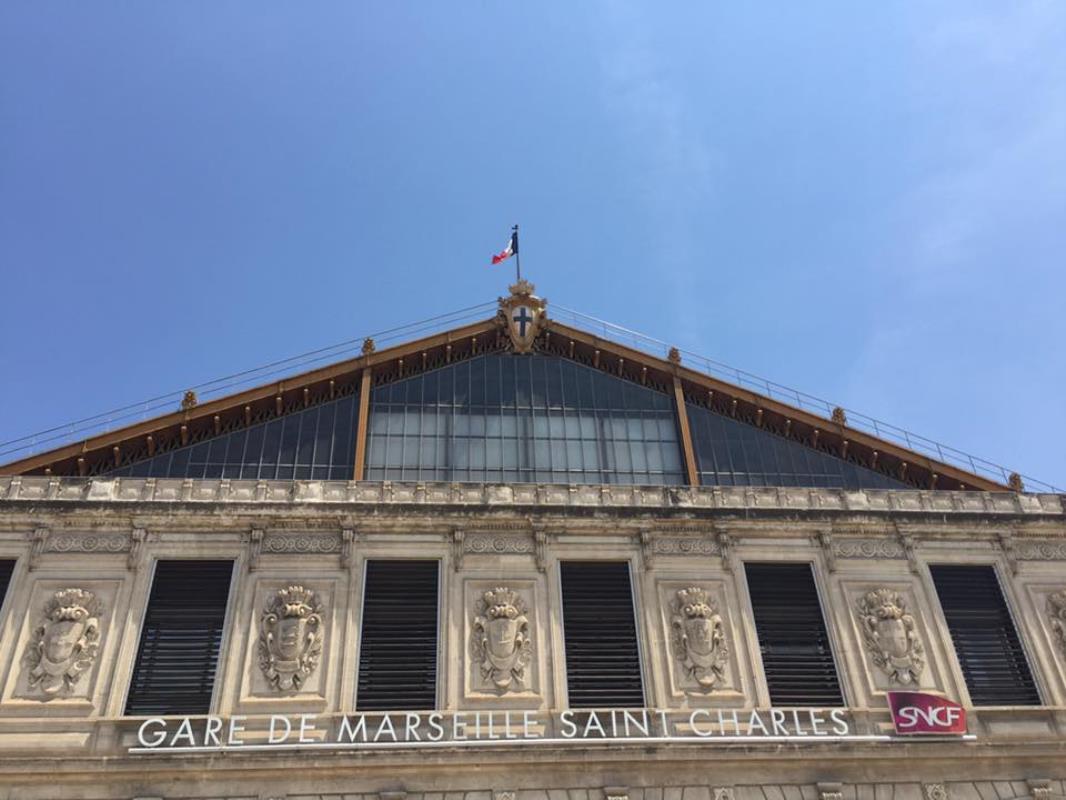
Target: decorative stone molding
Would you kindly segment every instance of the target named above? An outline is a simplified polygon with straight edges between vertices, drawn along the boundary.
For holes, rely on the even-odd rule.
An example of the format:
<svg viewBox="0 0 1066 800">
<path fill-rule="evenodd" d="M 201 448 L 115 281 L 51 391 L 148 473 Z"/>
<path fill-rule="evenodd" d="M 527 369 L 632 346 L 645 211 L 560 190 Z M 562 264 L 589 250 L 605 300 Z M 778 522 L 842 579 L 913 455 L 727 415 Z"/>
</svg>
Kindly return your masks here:
<svg viewBox="0 0 1066 800">
<path fill-rule="evenodd" d="M 262 544 L 264 536 L 264 531 L 260 529 L 252 529 L 249 534 L 250 551 L 249 556 L 249 571 L 255 571 L 258 567 L 259 561 L 262 549 Z"/>
<path fill-rule="evenodd" d="M 918 543 L 913 535 L 907 532 L 897 523 L 896 528 L 898 537 L 905 556 L 907 558 L 910 571 L 914 574 L 921 575 L 920 565 L 917 556 Z"/>
<path fill-rule="evenodd" d="M 1046 611 L 1050 619 L 1050 624 L 1055 638 L 1064 655 L 1066 655 L 1066 588 L 1050 594 L 1047 599 Z"/>
<path fill-rule="evenodd" d="M 720 786 L 718 787 L 713 787 L 713 800 L 734 800 L 734 791 L 733 787 L 726 787 Z"/>
<path fill-rule="evenodd" d="M 817 537 L 818 543 L 821 547 L 824 554 L 827 570 L 831 573 L 835 572 L 837 568 L 837 564 L 833 544 L 833 536 L 830 531 L 824 530 L 818 532 Z"/>
<path fill-rule="evenodd" d="M 548 536 L 546 532 L 542 530 L 534 530 L 534 540 L 535 560 L 538 571 L 545 572 L 547 568 L 547 550 Z"/>
<path fill-rule="evenodd" d="M 139 566 L 140 558 L 143 549 L 143 545 L 147 537 L 147 533 L 145 529 L 141 528 L 135 528 L 131 531 L 129 551 L 127 558 L 127 569 L 134 570 Z"/>
<path fill-rule="evenodd" d="M 46 537 L 42 552 L 51 553 L 126 553 L 130 548 L 130 537 L 125 534 L 98 534 L 60 533 L 51 533 Z"/>
<path fill-rule="evenodd" d="M 1012 575 L 1017 575 L 1019 566 L 1018 564 L 1017 551 L 1015 546 L 1013 532 L 1009 530 L 997 532 L 996 541 L 1009 565 Z"/>
<path fill-rule="evenodd" d="M 263 536 L 260 553 L 277 554 L 333 554 L 342 552 L 342 537 L 335 534 L 296 534 L 272 532 Z"/>
<path fill-rule="evenodd" d="M 1066 560 L 1066 541 L 1060 542 L 1043 540 L 1039 541 L 1024 542 L 1016 544 L 1016 555 L 1019 560 L 1030 560 L 1041 561 Z"/>
<path fill-rule="evenodd" d="M 874 662 L 892 681 L 907 686 L 917 683 L 924 666 L 924 649 L 917 633 L 915 620 L 906 610 L 905 602 L 899 592 L 886 587 L 882 587 L 868 592 L 860 599 L 857 608 L 864 643 Z"/>
<path fill-rule="evenodd" d="M 37 568 L 41 556 L 45 551 L 49 535 L 49 529 L 42 527 L 35 529 L 32 535 L 30 551 L 28 561 L 28 569 L 32 571 Z"/>
<path fill-rule="evenodd" d="M 653 537 L 651 531 L 642 528 L 639 532 L 639 537 L 641 549 L 642 564 L 645 571 L 652 570 L 654 563 L 654 556 Z"/>
<path fill-rule="evenodd" d="M 833 543 L 833 552 L 836 557 L 850 559 L 900 559 L 906 556 L 903 546 L 900 542 L 889 539 L 836 539 Z"/>
<path fill-rule="evenodd" d="M 516 800 L 517 794 L 516 790 L 494 790 L 492 794 L 493 800 Z"/>
<path fill-rule="evenodd" d="M 377 505 L 395 503 L 432 506 L 444 504 L 537 507 L 598 507 L 685 508 L 738 511 L 787 511 L 795 513 L 890 515 L 898 511 L 933 515 L 939 522 L 956 515 L 980 514 L 1016 522 L 1017 518 L 1066 520 L 1066 509 L 1062 495 L 1008 492 L 968 492 L 941 490 L 875 490 L 807 489 L 780 487 L 660 487 L 613 485 L 607 494 L 596 485 L 457 484 L 446 482 L 368 481 L 263 481 L 229 480 L 229 491 L 220 493 L 221 479 L 78 478 L 30 475 L 0 477 L 0 495 L 11 501 L 50 499 L 62 503 L 88 503 L 125 502 L 132 497 L 146 503 L 240 504 L 259 503 L 298 505 Z M 294 493 L 294 483 L 302 487 Z"/>
<path fill-rule="evenodd" d="M 340 566 L 344 569 L 350 569 L 354 562 L 355 529 L 351 528 L 344 528 L 341 533 L 341 541 Z"/>
<path fill-rule="evenodd" d="M 816 784 L 819 800 L 843 800 L 842 784 L 834 782 L 820 782 Z"/>
<path fill-rule="evenodd" d="M 923 784 L 923 793 L 926 800 L 948 800 L 948 793 L 945 784 L 941 783 Z"/>
<path fill-rule="evenodd" d="M 719 543 L 705 536 L 651 536 L 651 555 L 680 556 L 711 556 L 720 555 L 722 551 Z"/>
<path fill-rule="evenodd" d="M 25 655 L 25 663 L 29 666 L 28 685 L 39 690 L 46 698 L 62 694 L 69 694 L 83 675 L 91 668 L 98 652 L 102 606 L 91 591 L 78 588 L 67 588 L 55 592 L 44 605 L 42 622 L 35 628 Z"/>
<path fill-rule="evenodd" d="M 1028 779 L 1027 783 L 1032 800 L 1050 800 L 1052 793 L 1051 781 L 1048 779 Z"/>
<path fill-rule="evenodd" d="M 709 692 L 722 682 L 729 653 L 721 617 L 707 590 L 697 586 L 678 590 L 672 602 L 671 637 L 675 654 L 686 675 L 696 683 L 700 691 Z"/>
<path fill-rule="evenodd" d="M 734 541 L 731 535 L 723 531 L 719 530 L 716 537 L 721 556 L 722 567 L 727 571 L 731 573 L 734 569 L 733 554 L 733 547 Z"/>
<path fill-rule="evenodd" d="M 605 800 L 629 800 L 629 794 L 628 787 L 620 786 L 606 786 L 603 788 Z"/>
<path fill-rule="evenodd" d="M 484 592 L 479 600 L 478 613 L 474 620 L 471 637 L 471 654 L 478 666 L 482 681 L 500 694 L 526 688 L 526 668 L 532 657 L 532 643 L 526 605 L 519 593 L 505 586 L 500 586 Z"/>
<path fill-rule="evenodd" d="M 465 532 L 460 529 L 452 529 L 452 550 L 454 570 L 458 572 L 463 569 L 463 560 L 465 549 Z"/>
<path fill-rule="evenodd" d="M 318 665 L 322 654 L 324 627 L 322 618 L 323 608 L 315 592 L 298 585 L 292 585 L 274 592 L 261 615 L 259 645 L 259 665 L 270 686 L 279 691 L 299 690 Z"/>
<path fill-rule="evenodd" d="M 469 534 L 462 540 L 462 552 L 476 554 L 535 554 L 536 549 L 534 539 L 527 534 L 510 535 L 502 534 Z"/>
</svg>

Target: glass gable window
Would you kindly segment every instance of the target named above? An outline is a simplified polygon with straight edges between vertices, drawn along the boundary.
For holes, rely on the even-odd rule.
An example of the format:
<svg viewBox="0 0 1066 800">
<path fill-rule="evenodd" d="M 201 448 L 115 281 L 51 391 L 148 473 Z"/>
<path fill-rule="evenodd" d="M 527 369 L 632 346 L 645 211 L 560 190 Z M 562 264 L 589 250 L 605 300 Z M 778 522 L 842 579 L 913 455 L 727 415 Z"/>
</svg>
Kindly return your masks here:
<svg viewBox="0 0 1066 800">
<path fill-rule="evenodd" d="M 690 403 L 686 403 L 698 472 L 701 485 L 763 486 L 862 489 L 910 489 L 909 485 L 872 470 Z"/>
<path fill-rule="evenodd" d="M 359 399 L 356 393 L 273 419 L 151 457 L 108 473 L 120 477 L 275 479 L 320 479 L 349 480 L 353 476 L 355 440 Z"/>
<path fill-rule="evenodd" d="M 636 484 L 682 484 L 682 461 L 672 398 L 668 395 L 552 355 L 485 355 L 375 388 L 371 398 L 367 467 L 367 479 Z"/>
</svg>

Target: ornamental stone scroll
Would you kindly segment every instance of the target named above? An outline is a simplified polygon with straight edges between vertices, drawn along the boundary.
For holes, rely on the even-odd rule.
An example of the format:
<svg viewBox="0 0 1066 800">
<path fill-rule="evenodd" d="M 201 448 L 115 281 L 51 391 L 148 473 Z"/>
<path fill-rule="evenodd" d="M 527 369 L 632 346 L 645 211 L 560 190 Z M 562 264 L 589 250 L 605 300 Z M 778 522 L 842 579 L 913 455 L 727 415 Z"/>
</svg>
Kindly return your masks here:
<svg viewBox="0 0 1066 800">
<path fill-rule="evenodd" d="M 55 592 L 46 602 L 43 609 L 43 620 L 34 630 L 24 658 L 29 669 L 28 686 L 44 695 L 46 699 L 63 694 L 70 694 L 84 674 L 92 667 L 99 649 L 102 606 L 93 592 L 78 588 L 67 588 Z"/>
<path fill-rule="evenodd" d="M 300 585 L 291 585 L 274 592 L 262 613 L 259 643 L 259 665 L 269 685 L 278 691 L 299 690 L 318 665 L 322 654 L 324 629 L 323 620 L 323 607 L 315 592 Z"/>
<path fill-rule="evenodd" d="M 477 667 L 483 685 L 499 694 L 528 688 L 526 669 L 532 658 L 533 647 L 526 603 L 518 592 L 506 586 L 498 586 L 483 593 L 479 599 L 477 613 L 473 622 L 470 645 L 472 658 Z"/>
<path fill-rule="evenodd" d="M 672 603 L 671 638 L 675 655 L 686 676 L 694 681 L 699 691 L 710 692 L 723 682 L 729 655 L 722 619 L 717 607 L 706 589 L 696 586 L 692 586 L 677 591 Z"/>
<path fill-rule="evenodd" d="M 907 686 L 917 684 L 924 666 L 924 649 L 918 634 L 913 616 L 907 612 L 905 601 L 900 593 L 887 587 L 881 587 L 864 593 L 856 608 L 864 643 L 874 662 L 893 682 Z"/>
</svg>

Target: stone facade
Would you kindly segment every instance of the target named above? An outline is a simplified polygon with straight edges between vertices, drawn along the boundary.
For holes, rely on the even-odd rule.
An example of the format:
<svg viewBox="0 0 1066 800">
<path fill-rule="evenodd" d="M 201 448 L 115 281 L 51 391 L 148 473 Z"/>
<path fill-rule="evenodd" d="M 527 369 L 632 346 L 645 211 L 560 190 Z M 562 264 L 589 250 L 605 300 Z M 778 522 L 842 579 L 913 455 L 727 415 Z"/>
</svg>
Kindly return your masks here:
<svg viewBox="0 0 1066 800">
<path fill-rule="evenodd" d="M 452 800 L 600 800 L 999 800 L 1063 798 L 1066 769 L 1066 658 L 1059 598 L 1066 587 L 1066 509 L 1063 496 L 1014 493 L 360 482 L 290 482 L 139 479 L 90 480 L 0 476 L 0 557 L 18 560 L 0 618 L 0 798 L 330 798 Z M 211 714 L 248 717 L 247 727 L 272 714 L 316 714 L 328 722 L 354 710 L 364 564 L 369 559 L 413 556 L 441 561 L 438 708 L 446 712 L 531 709 L 547 713 L 568 707 L 559 600 L 559 561 L 609 558 L 630 563 L 647 706 L 670 711 L 767 708 L 770 704 L 742 568 L 747 560 L 812 563 L 844 694 L 858 734 L 884 734 L 892 730 L 885 692 L 899 688 L 935 692 L 971 705 L 928 571 L 930 562 L 995 566 L 1042 698 L 1042 706 L 968 709 L 972 740 L 780 743 L 646 742 L 475 746 L 378 750 L 130 754 L 140 720 L 122 716 L 155 561 L 162 558 L 226 558 L 236 563 Z"/>
</svg>

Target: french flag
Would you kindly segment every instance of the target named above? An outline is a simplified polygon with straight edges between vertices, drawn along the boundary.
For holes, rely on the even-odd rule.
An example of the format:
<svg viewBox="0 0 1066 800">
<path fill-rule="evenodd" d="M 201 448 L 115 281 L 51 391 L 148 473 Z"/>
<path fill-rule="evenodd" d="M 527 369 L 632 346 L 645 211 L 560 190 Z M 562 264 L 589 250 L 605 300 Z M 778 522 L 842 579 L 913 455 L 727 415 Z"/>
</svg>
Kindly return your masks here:
<svg viewBox="0 0 1066 800">
<path fill-rule="evenodd" d="M 512 256 L 518 254 L 518 233 L 516 228 L 512 233 L 507 246 L 504 250 L 499 253 L 492 256 L 492 265 L 498 264 L 506 260 Z"/>
</svg>

